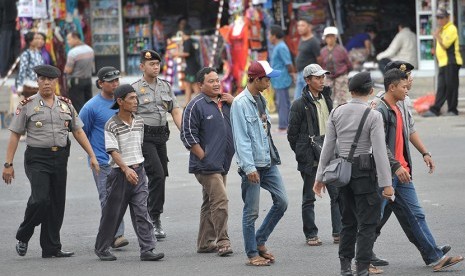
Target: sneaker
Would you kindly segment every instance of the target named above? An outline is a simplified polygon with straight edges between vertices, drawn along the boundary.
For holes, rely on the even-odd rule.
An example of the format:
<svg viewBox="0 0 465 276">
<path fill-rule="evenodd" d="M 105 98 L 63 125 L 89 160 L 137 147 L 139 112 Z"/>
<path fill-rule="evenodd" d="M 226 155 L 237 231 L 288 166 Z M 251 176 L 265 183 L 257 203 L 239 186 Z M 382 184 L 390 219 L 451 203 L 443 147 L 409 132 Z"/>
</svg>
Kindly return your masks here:
<svg viewBox="0 0 465 276">
<path fill-rule="evenodd" d="M 153 223 L 154 229 L 154 234 L 157 239 L 159 239 L 166 238 L 166 234 L 163 229 L 161 223 L 160 219 L 158 218 L 156 219 L 155 219 Z"/>
<path fill-rule="evenodd" d="M 128 245 L 129 243 L 127 239 L 122 235 L 116 238 L 111 246 L 113 248 L 120 248 Z"/>
<path fill-rule="evenodd" d="M 164 253 L 154 253 L 153 250 L 148 251 L 143 253 L 141 253 L 140 258 L 141 261 L 156 261 L 161 259 L 164 258 Z"/>
<path fill-rule="evenodd" d="M 19 256 L 25 256 L 27 252 L 28 247 L 28 243 L 23 242 L 18 240 L 18 241 L 16 245 L 16 251 Z"/>
<path fill-rule="evenodd" d="M 95 249 L 94 251 L 97 256 L 98 256 L 101 261 L 113 261 L 117 260 L 116 256 L 115 256 L 108 250 L 106 250 L 102 252 L 98 251 Z"/>
<path fill-rule="evenodd" d="M 437 115 L 431 111 L 429 110 L 425 112 L 420 116 L 425 117 L 437 117 Z"/>
</svg>

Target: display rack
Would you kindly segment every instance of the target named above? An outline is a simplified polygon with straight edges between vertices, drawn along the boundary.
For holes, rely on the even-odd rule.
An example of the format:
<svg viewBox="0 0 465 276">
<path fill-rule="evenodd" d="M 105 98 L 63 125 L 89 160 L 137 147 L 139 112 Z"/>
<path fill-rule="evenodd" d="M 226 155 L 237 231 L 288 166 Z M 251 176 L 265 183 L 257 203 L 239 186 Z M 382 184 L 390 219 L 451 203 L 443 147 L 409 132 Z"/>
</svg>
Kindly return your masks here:
<svg viewBox="0 0 465 276">
<path fill-rule="evenodd" d="M 144 5 L 138 5 L 133 2 L 128 2 L 124 7 L 123 11 L 124 17 L 125 48 L 126 58 L 126 73 L 129 75 L 135 75 L 139 74 L 140 52 L 145 49 L 152 49 L 152 24 L 150 6 L 146 4 Z"/>
<path fill-rule="evenodd" d="M 433 33 L 436 28 L 435 23 L 435 17 L 434 19 L 435 11 L 433 14 L 433 9 L 442 8 L 446 8 L 451 16 L 452 21 L 453 8 L 449 0 L 441 0 L 437 1 L 433 0 L 416 0 L 416 14 L 417 36 L 417 40 L 419 67 L 418 69 L 423 70 L 434 70 L 434 57 L 431 50 L 435 47 L 435 42 L 433 37 Z"/>
<path fill-rule="evenodd" d="M 97 69 L 106 66 L 112 66 L 121 70 L 121 61 L 120 57 L 122 53 L 120 45 L 121 45 L 121 27 L 119 1 L 117 0 L 108 0 L 104 1 L 98 0 L 90 0 L 91 8 L 92 43 L 95 55 L 95 64 Z"/>
</svg>

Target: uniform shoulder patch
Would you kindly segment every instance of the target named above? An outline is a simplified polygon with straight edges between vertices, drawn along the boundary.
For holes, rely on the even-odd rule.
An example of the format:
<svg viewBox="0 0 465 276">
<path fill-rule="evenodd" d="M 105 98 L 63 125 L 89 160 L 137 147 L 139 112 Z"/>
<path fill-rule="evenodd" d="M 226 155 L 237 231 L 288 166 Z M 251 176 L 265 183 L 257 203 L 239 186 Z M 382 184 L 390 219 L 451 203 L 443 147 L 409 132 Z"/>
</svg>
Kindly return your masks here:
<svg viewBox="0 0 465 276">
<path fill-rule="evenodd" d="M 68 98 L 62 96 L 58 96 L 58 99 L 62 101 L 63 101 L 68 104 L 72 104 L 71 100 Z"/>
<path fill-rule="evenodd" d="M 138 79 L 138 80 L 134 82 L 131 84 L 132 86 L 138 83 L 139 82 L 141 82 L 141 79 Z"/>
<path fill-rule="evenodd" d="M 27 104 L 27 103 L 32 101 L 33 98 L 31 97 L 29 97 L 25 99 L 21 101 L 20 100 L 20 104 L 23 106 Z"/>
</svg>

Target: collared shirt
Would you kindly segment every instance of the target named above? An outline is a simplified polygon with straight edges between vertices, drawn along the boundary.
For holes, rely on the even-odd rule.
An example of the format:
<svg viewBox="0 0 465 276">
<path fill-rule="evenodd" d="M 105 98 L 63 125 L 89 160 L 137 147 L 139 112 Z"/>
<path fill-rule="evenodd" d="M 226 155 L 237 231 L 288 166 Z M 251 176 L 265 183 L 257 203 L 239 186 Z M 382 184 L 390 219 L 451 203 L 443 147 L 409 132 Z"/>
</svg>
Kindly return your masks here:
<svg viewBox="0 0 465 276">
<path fill-rule="evenodd" d="M 314 100 L 315 105 L 317 109 L 317 113 L 319 130 L 319 135 L 325 135 L 326 131 L 326 126 L 329 116 L 329 110 L 324 97 L 320 94 L 320 97 L 318 98 L 313 97 L 313 96 L 310 91 L 306 92 L 309 93 L 310 97 Z"/>
<path fill-rule="evenodd" d="M 105 146 L 106 150 L 109 154 L 113 151 L 119 152 L 124 163 L 128 166 L 142 163 L 144 159 L 142 152 L 142 148 L 144 133 L 144 121 L 140 116 L 134 115 L 133 116 L 132 124 L 130 125 L 120 119 L 116 113 L 105 125 Z M 110 160 L 109 164 L 114 168 L 118 168 L 118 166 L 110 156 Z"/>
<path fill-rule="evenodd" d="M 292 61 L 289 49 L 284 41 L 280 41 L 273 49 L 271 56 L 270 62 L 273 69 L 280 70 L 281 72 L 280 76 L 275 78 L 271 78 L 271 82 L 273 86 L 273 88 L 278 89 L 284 89 L 289 87 L 292 83 L 292 79 L 288 71 L 288 65 L 292 65 Z"/>
<path fill-rule="evenodd" d="M 74 47 L 68 52 L 66 66 L 73 69 L 69 77 L 76 78 L 92 78 L 92 73 L 94 66 L 94 53 L 93 49 L 89 46 L 85 44 L 81 44 Z"/>
<path fill-rule="evenodd" d="M 174 108 L 179 108 L 179 105 L 169 83 L 166 81 L 157 77 L 157 81 L 151 84 L 147 83 L 143 77 L 132 84 L 138 97 L 139 103 L 137 114 L 143 118 L 146 125 L 153 126 L 165 126 L 167 123 L 167 113 L 171 113 Z"/>
<path fill-rule="evenodd" d="M 458 32 L 456 26 L 452 22 L 448 22 L 447 24 L 443 26 L 440 32 L 440 35 L 442 39 L 442 43 L 447 49 L 442 48 L 438 41 L 436 44 L 436 55 L 438 62 L 439 67 L 445 66 L 449 64 L 455 64 L 462 65 L 463 61 L 460 52 Z"/>
<path fill-rule="evenodd" d="M 272 140 L 268 138 L 266 126 L 271 120 L 268 110 L 266 109 L 267 124 L 263 123 L 260 117 L 256 101 L 247 87 L 234 99 L 231 109 L 231 122 L 234 141 L 234 145 L 236 152 L 236 159 L 239 166 L 247 175 L 257 170 L 257 168 L 262 168 L 271 166 L 271 161 L 270 142 Z M 277 158 L 277 164 L 280 164 L 279 156 L 276 150 Z M 261 99 L 266 102 L 264 98 Z"/>
<path fill-rule="evenodd" d="M 17 78 L 16 83 L 17 88 L 22 88 L 26 81 L 32 81 L 37 82 L 37 74 L 33 70 L 34 66 L 45 64 L 40 51 L 28 49 L 21 54 L 20 59 L 19 70 Z"/>
<path fill-rule="evenodd" d="M 363 114 L 368 106 L 368 103 L 354 99 L 349 102 L 336 108 L 331 113 L 327 125 L 327 130 L 318 168 L 316 178 L 319 182 L 323 180 L 323 172 L 333 156 L 337 141 L 340 156 L 344 157 L 348 156 Z M 354 157 L 364 154 L 371 153 L 372 150 L 376 166 L 379 187 L 392 186 L 391 174 L 386 147 L 382 115 L 378 111 L 372 110 L 368 115 L 360 136 L 357 147 L 355 150 Z"/>
<path fill-rule="evenodd" d="M 23 101 L 17 108 L 15 114 L 8 129 L 19 134 L 26 134 L 26 145 L 33 147 L 47 148 L 55 146 L 64 147 L 68 144 L 68 132 L 78 130 L 82 128 L 83 124 L 73 106 L 61 100 L 55 95 L 52 107 L 47 106 L 39 92 Z"/>
</svg>

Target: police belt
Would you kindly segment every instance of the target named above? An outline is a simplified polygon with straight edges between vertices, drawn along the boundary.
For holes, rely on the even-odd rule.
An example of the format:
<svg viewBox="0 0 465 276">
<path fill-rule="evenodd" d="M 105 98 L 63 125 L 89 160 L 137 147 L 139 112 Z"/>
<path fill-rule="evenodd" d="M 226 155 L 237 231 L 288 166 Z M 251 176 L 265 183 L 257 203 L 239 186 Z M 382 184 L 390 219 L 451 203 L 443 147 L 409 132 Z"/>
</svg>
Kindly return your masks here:
<svg viewBox="0 0 465 276">
<path fill-rule="evenodd" d="M 36 151 L 49 152 L 58 152 L 67 149 L 67 147 L 60 147 L 56 146 L 44 148 L 40 147 L 35 147 L 27 146 L 28 149 Z"/>
<path fill-rule="evenodd" d="M 144 125 L 144 135 L 151 135 L 166 134 L 168 131 L 168 127 L 166 126 L 154 126 Z"/>
</svg>

